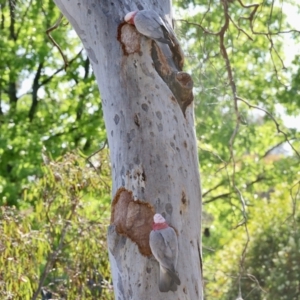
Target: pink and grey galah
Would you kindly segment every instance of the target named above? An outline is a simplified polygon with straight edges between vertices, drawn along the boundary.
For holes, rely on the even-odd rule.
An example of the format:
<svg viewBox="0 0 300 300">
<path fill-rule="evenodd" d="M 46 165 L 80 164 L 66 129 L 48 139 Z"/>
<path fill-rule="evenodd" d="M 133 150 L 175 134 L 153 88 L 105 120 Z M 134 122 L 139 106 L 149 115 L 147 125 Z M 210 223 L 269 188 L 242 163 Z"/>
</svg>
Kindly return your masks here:
<svg viewBox="0 0 300 300">
<path fill-rule="evenodd" d="M 126 22 L 135 26 L 138 32 L 147 37 L 156 41 L 167 44 L 172 47 L 174 44 L 171 38 L 173 34 L 171 26 L 160 17 L 155 11 L 151 10 L 137 10 L 127 13 L 124 19 Z"/>
<path fill-rule="evenodd" d="M 159 263 L 160 269 L 159 284 L 159 288 L 160 292 L 177 291 L 177 285 L 181 284 L 180 280 L 176 272 L 176 268 L 178 256 L 178 242 L 176 233 L 174 229 L 167 224 L 165 219 L 159 214 L 155 214 L 153 220 L 152 230 L 150 234 L 150 246 L 152 253 L 156 259 Z"/>
</svg>

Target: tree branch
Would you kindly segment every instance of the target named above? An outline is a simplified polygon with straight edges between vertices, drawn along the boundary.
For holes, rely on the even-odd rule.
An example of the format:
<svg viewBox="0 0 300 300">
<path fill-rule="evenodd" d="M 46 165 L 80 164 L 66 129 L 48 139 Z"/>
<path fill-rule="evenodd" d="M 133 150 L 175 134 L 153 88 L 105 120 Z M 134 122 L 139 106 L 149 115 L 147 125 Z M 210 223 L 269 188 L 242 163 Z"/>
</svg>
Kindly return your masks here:
<svg viewBox="0 0 300 300">
<path fill-rule="evenodd" d="M 54 72 L 51 76 L 48 77 L 40 83 L 39 87 L 40 87 L 47 84 L 48 83 L 53 79 L 55 75 L 56 75 L 62 71 L 66 69 L 63 67 L 62 67 L 60 68 Z M 75 56 L 75 57 L 68 62 L 68 66 L 69 66 L 78 58 L 81 53 L 82 53 L 83 49 L 81 49 Z"/>
<path fill-rule="evenodd" d="M 9 25 L 10 33 L 10 38 L 15 41 L 17 40 L 17 37 L 15 31 L 15 14 L 16 4 L 16 0 L 9 0 L 9 4 L 10 18 L 10 27 Z"/>
<path fill-rule="evenodd" d="M 284 140 L 280 142 L 273 146 L 269 149 L 262 155 L 260 159 L 262 159 L 266 157 L 274 150 L 279 147 L 283 144 L 286 143 L 286 140 Z M 297 138 L 291 138 L 288 140 L 292 141 L 290 140 L 294 140 Z"/>
<path fill-rule="evenodd" d="M 300 158 L 300 154 L 299 153 L 291 143 L 289 139 L 288 140 L 288 135 L 283 131 L 281 129 L 279 124 L 273 115 L 266 110 L 260 107 L 253 105 L 252 105 L 247 101 L 246 100 L 239 97 L 237 97 L 238 100 L 245 103 L 249 108 L 254 108 L 262 111 L 268 115 L 271 118 L 275 125 L 278 133 L 284 134 L 285 140 L 291 147 L 299 158 Z"/>
<path fill-rule="evenodd" d="M 9 78 L 10 80 L 8 86 L 8 95 L 10 104 L 13 109 L 16 107 L 16 104 L 18 100 L 17 93 L 17 85 L 15 81 L 14 82 L 10 72 Z"/>
<path fill-rule="evenodd" d="M 58 44 L 53 38 L 50 33 L 54 30 L 58 28 L 61 22 L 63 17 L 64 17 L 62 13 L 60 13 L 60 15 L 55 24 L 46 30 L 46 33 L 53 44 L 56 47 L 60 53 L 64 61 L 64 69 L 66 70 L 69 64 L 67 59 L 62 50 Z"/>
<path fill-rule="evenodd" d="M 203 205 L 210 203 L 222 198 L 225 198 L 231 195 L 234 192 L 227 192 L 229 193 L 225 193 L 212 197 L 208 200 L 202 202 Z"/>
<path fill-rule="evenodd" d="M 25 12 L 21 18 L 21 20 L 19 22 L 20 26 L 17 31 L 16 34 L 16 39 L 17 39 L 19 35 L 22 28 L 23 28 L 23 24 L 25 19 L 32 4 L 33 0 L 30 0 Z"/>
<path fill-rule="evenodd" d="M 232 194 L 234 192 L 227 192 L 213 197 L 206 201 L 201 202 L 204 204 L 206 204 L 222 198 L 225 198 Z M 256 183 L 260 182 L 261 181 L 266 179 L 266 178 L 263 174 L 259 174 L 256 179 L 247 183 L 246 184 L 246 188 L 248 188 Z M 222 181 L 214 187 L 209 190 L 205 193 L 202 195 L 206 195 L 212 191 L 217 189 L 219 187 L 223 185 L 227 180 L 224 180 Z"/>
<path fill-rule="evenodd" d="M 210 193 L 218 188 L 224 184 L 227 180 L 222 180 L 222 181 L 213 187 L 208 190 L 204 193 L 202 193 L 202 198 L 206 198 L 204 197 L 206 196 Z"/>
<path fill-rule="evenodd" d="M 39 82 L 39 81 L 43 67 L 44 62 L 41 62 L 38 67 L 38 69 L 35 76 L 32 87 L 32 103 L 30 108 L 28 118 L 29 116 L 30 123 L 33 120 L 37 105 L 38 105 L 38 95 L 37 95 L 39 87 L 40 87 Z"/>
<path fill-rule="evenodd" d="M 34 293 L 32 297 L 32 300 L 36 300 L 42 289 L 44 282 L 52 267 L 54 262 L 57 258 L 63 246 L 63 245 L 68 228 L 71 223 L 71 220 L 74 214 L 77 207 L 77 205 L 73 203 L 71 213 L 68 219 L 64 221 L 64 226 L 61 233 L 58 244 L 55 250 L 54 250 L 49 254 L 46 265 L 40 279 L 39 284 L 37 289 Z"/>
</svg>

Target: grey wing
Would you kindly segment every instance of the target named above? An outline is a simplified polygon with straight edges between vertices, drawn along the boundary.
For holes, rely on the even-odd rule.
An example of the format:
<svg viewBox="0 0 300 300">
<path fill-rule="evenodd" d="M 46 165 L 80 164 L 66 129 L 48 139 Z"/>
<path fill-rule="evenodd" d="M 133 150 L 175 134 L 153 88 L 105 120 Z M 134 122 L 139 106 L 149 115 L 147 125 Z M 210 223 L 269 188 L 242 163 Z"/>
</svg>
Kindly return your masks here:
<svg viewBox="0 0 300 300">
<path fill-rule="evenodd" d="M 163 35 L 163 39 L 166 40 L 172 44 L 173 44 L 172 37 L 173 35 L 174 37 L 174 32 L 172 28 L 169 23 L 159 16 L 155 11 L 151 11 L 152 17 L 155 21 L 158 25 L 159 24 Z"/>
<path fill-rule="evenodd" d="M 144 35 L 153 39 L 164 39 L 164 35 L 163 28 L 165 28 L 165 26 L 164 22 L 161 18 L 155 11 L 149 10 L 142 10 L 137 13 L 134 20 L 136 28 L 140 33 Z"/>
<path fill-rule="evenodd" d="M 165 23 L 164 21 L 164 26 L 166 31 L 168 32 L 168 36 L 172 39 L 175 35 L 174 31 L 171 25 L 166 21 Z"/>
<path fill-rule="evenodd" d="M 150 247 L 154 256 L 158 260 L 161 265 L 167 269 L 174 271 L 177 263 L 178 253 L 178 243 L 176 234 L 173 228 L 170 227 L 162 230 L 151 231 L 150 236 Z"/>
</svg>

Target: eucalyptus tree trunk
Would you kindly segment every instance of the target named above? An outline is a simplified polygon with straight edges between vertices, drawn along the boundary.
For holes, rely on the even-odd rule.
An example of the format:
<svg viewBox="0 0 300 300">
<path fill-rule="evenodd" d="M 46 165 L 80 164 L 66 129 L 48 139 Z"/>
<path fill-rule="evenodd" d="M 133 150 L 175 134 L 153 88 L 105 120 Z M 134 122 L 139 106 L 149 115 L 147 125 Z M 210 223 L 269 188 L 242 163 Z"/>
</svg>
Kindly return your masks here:
<svg viewBox="0 0 300 300">
<path fill-rule="evenodd" d="M 75 1 L 63 0 L 54 0 L 62 12 L 72 25 L 81 39 L 91 62 L 101 94 L 102 104 L 110 150 L 113 180 L 112 195 L 112 211 L 111 224 L 108 230 L 108 244 L 115 295 L 115 299 L 158 299 L 203 299 L 202 282 L 201 237 L 201 195 L 199 170 L 193 111 L 192 81 L 189 74 L 182 72 L 183 59 L 181 49 L 174 36 L 174 47 L 155 42 L 139 34 L 134 26 L 124 23 L 124 17 L 129 11 L 147 9 L 154 10 L 170 23 L 171 17 L 171 0 L 142 0 L 138 1 L 118 0 L 79 0 Z M 161 293 L 158 288 L 159 265 L 152 255 L 149 245 L 149 234 L 151 230 L 152 218 L 155 212 L 161 213 L 178 234 L 179 252 L 177 269 L 181 284 L 176 292 Z"/>
</svg>

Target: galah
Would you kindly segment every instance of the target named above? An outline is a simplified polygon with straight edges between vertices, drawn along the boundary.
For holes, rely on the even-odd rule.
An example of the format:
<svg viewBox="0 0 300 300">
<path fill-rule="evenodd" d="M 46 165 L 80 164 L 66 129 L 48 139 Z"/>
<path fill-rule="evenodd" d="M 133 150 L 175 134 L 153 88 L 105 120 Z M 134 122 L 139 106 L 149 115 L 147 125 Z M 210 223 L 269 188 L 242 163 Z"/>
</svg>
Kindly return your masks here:
<svg viewBox="0 0 300 300">
<path fill-rule="evenodd" d="M 152 253 L 156 259 L 159 263 L 160 269 L 159 284 L 159 288 L 160 292 L 177 291 L 177 285 L 180 285 L 181 283 L 175 269 L 177 264 L 178 254 L 178 242 L 176 233 L 173 228 L 168 225 L 163 217 L 159 214 L 155 214 L 153 218 L 154 221 L 152 226 L 152 230 L 150 234 L 150 246 Z"/>
<path fill-rule="evenodd" d="M 127 23 L 134 25 L 139 33 L 149 38 L 169 45 L 169 46 L 173 46 L 174 44 L 171 38 L 172 34 L 173 35 L 171 26 L 164 21 L 155 11 L 151 10 L 138 10 L 127 13 L 124 19 Z"/>
</svg>

